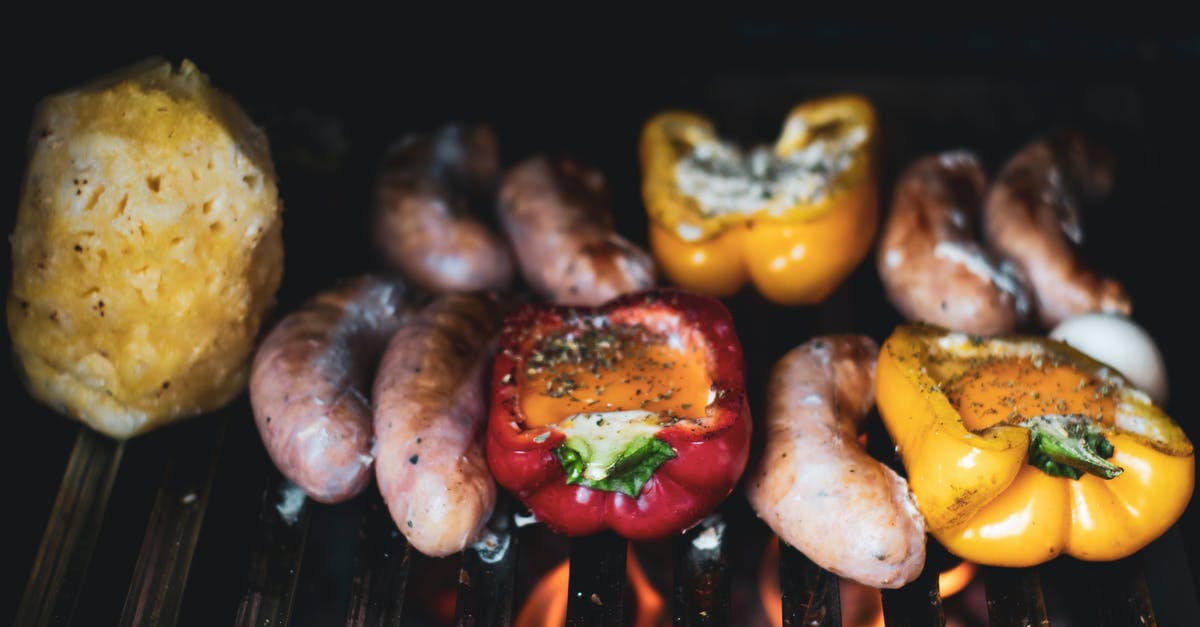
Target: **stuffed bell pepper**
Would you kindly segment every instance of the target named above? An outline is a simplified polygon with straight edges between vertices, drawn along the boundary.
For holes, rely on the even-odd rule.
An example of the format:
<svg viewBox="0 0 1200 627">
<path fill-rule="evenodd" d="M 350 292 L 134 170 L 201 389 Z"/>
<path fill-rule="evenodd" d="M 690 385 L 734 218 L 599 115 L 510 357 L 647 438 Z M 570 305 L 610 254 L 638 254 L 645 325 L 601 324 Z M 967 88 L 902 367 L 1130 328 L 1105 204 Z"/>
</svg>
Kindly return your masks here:
<svg viewBox="0 0 1200 627">
<path fill-rule="evenodd" d="M 829 295 L 865 256 L 875 235 L 878 217 L 878 195 L 875 156 L 877 137 L 875 114 L 869 102 L 858 96 L 844 95 L 803 103 L 792 110 L 774 147 L 759 147 L 745 152 L 718 137 L 711 122 L 694 113 L 671 111 L 654 116 L 643 128 L 640 149 L 643 172 L 643 196 L 650 220 L 649 240 L 659 265 L 674 284 L 713 296 L 728 296 L 738 291 L 749 279 L 766 298 L 784 305 L 814 304 Z"/>
<path fill-rule="evenodd" d="M 1114 560 L 1133 554 L 1166 531 L 1179 518 L 1191 498 L 1195 475 L 1193 446 L 1179 426 L 1115 370 L 1057 341 L 1036 337 L 981 338 L 926 325 L 912 324 L 899 327 L 883 345 L 877 368 L 877 406 L 893 439 L 930 532 L 950 551 L 972 562 L 1021 568 L 1045 562 L 1062 553 L 1090 561 Z"/>
<path fill-rule="evenodd" d="M 575 536 L 611 529 L 630 539 L 660 538 L 685 529 L 701 520 L 730 494 L 746 465 L 750 445 L 751 422 L 744 387 L 741 347 L 728 311 L 717 300 L 676 290 L 666 289 L 626 295 L 594 309 L 529 304 L 511 314 L 504 324 L 491 382 L 492 397 L 487 440 L 488 462 L 497 481 L 520 498 L 539 520 L 558 532 Z"/>
</svg>

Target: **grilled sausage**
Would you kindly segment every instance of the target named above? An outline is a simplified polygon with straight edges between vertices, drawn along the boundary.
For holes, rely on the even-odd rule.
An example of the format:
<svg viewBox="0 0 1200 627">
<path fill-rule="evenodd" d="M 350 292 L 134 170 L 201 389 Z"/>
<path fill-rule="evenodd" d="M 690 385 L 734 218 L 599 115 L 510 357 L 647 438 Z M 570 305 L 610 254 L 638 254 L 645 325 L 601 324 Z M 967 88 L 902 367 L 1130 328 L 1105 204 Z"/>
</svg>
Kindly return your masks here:
<svg viewBox="0 0 1200 627">
<path fill-rule="evenodd" d="M 366 396 L 379 358 L 391 334 L 403 324 L 412 309 L 408 291 L 402 282 L 371 277 L 362 277 L 316 295 L 300 309 L 281 320 L 260 344 L 252 366 L 249 392 L 256 424 L 269 455 L 282 473 L 315 500 L 327 503 L 341 502 L 359 493 L 370 480 L 372 436 L 371 411 Z"/>
<path fill-rule="evenodd" d="M 534 157 L 514 167 L 503 180 L 499 198 L 500 221 L 512 244 L 524 277 L 532 287 L 553 302 L 571 305 L 597 305 L 621 294 L 651 287 L 654 282 L 654 263 L 649 255 L 611 229 L 604 179 L 600 172 L 564 159 L 553 163 L 543 157 Z"/>
<path fill-rule="evenodd" d="M 486 417 L 485 376 L 504 311 L 500 303 L 493 297 L 476 294 L 442 295 L 393 336 L 380 364 L 373 392 L 377 483 L 394 521 L 414 548 L 429 556 L 445 556 L 459 551 L 476 539 L 490 515 L 496 499 L 496 487 L 486 463 L 482 437 Z"/>
<path fill-rule="evenodd" d="M 988 194 L 984 211 L 985 234 L 988 244 L 1017 267 L 1030 283 L 1041 323 L 1049 328 L 1074 315 L 1098 311 L 1128 315 L 1132 306 L 1122 286 L 1113 279 L 1100 277 L 1084 266 L 1075 248 L 1083 239 L 1078 203 L 1107 193 L 1112 185 L 1113 162 L 1108 154 L 1080 134 L 1070 133 L 1032 142 L 1009 160 Z"/>
<path fill-rule="evenodd" d="M 997 266 L 975 241 L 974 234 L 986 187 L 986 177 L 976 157 L 964 150 L 922 158 L 909 167 L 896 184 L 891 211 L 881 239 L 877 256 L 877 267 L 889 299 L 906 318 L 937 324 L 958 331 L 977 334 L 997 334 L 1011 331 L 1028 315 L 1029 303 L 1025 287 L 1010 266 Z"/>
<path fill-rule="evenodd" d="M 447 126 L 429 136 L 408 136 L 390 148 L 382 166 L 376 197 L 375 230 L 376 244 L 386 264 L 426 290 L 435 293 L 505 288 L 511 283 L 513 268 L 508 244 L 487 224 L 494 202 L 499 169 L 498 149 L 494 134 L 488 127 Z"/>
<path fill-rule="evenodd" d="M 919 576 L 925 561 L 925 524 L 905 480 L 866 453 L 858 440 L 858 428 L 873 404 L 874 372 L 878 349 L 874 341 L 862 336 L 844 335 L 817 338 L 789 352 L 773 367 L 768 384 L 765 449 L 755 469 L 748 475 L 747 498 L 758 515 L 782 538 L 826 570 L 874 587 L 897 588 Z"/>
</svg>

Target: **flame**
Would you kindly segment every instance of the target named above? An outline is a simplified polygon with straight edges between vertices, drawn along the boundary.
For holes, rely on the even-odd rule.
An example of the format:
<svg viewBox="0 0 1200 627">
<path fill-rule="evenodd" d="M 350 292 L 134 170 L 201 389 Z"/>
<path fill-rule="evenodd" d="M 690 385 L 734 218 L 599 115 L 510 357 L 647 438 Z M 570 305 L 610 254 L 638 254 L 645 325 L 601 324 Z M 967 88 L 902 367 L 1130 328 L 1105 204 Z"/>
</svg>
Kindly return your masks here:
<svg viewBox="0 0 1200 627">
<path fill-rule="evenodd" d="M 885 625 L 880 591 L 843 578 L 839 586 L 843 620 L 845 625 L 856 627 L 881 627 Z M 779 565 L 779 542 L 775 539 L 767 543 L 759 568 L 759 592 L 762 609 L 774 626 L 782 627 L 782 600 L 778 577 Z M 960 592 L 973 580 L 978 567 L 970 562 L 964 561 L 951 568 L 940 573 L 938 579 L 941 598 L 946 599 Z"/>
<path fill-rule="evenodd" d="M 564 560 L 538 581 L 520 611 L 514 623 L 515 627 L 562 627 L 566 622 L 569 580 L 569 560 Z M 636 610 L 634 627 L 662 627 L 669 624 L 665 616 L 665 601 L 650 582 L 634 553 L 629 546 L 626 563 L 626 577 L 633 594 Z"/>
<path fill-rule="evenodd" d="M 518 615 L 515 623 L 516 627 L 554 627 L 565 624 L 567 603 L 567 594 L 569 579 L 569 561 L 564 560 L 537 583 Z"/>
<path fill-rule="evenodd" d="M 782 599 L 778 576 L 779 562 L 779 542 L 774 538 L 767 542 L 766 549 L 760 562 L 759 573 L 759 593 L 763 611 L 776 627 L 782 627 Z"/>
<path fill-rule="evenodd" d="M 966 561 L 962 561 L 958 565 L 939 574 L 939 584 L 940 594 L 943 599 L 950 597 L 959 592 L 969 584 L 973 579 L 977 570 L 977 566 L 973 563 Z"/>
</svg>

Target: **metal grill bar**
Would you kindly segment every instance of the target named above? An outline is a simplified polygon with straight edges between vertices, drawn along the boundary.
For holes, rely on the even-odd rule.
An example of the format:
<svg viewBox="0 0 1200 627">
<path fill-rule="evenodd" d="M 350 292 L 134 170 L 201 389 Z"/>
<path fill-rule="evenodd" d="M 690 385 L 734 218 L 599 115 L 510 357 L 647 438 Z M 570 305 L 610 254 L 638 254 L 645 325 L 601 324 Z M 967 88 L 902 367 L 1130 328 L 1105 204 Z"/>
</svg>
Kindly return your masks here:
<svg viewBox="0 0 1200 627">
<path fill-rule="evenodd" d="M 782 595 L 783 623 L 784 627 L 841 627 L 841 612 L 839 594 L 839 581 L 837 576 L 820 568 L 800 552 L 780 540 L 780 587 Z"/>
<path fill-rule="evenodd" d="M 728 564 L 724 539 L 725 523 L 717 516 L 711 516 L 685 536 L 675 568 L 674 605 L 673 625 L 680 626 L 731 625 L 730 600 L 730 583 L 726 572 Z"/>
<path fill-rule="evenodd" d="M 1100 627 L 1134 625 L 1152 627 L 1157 624 L 1155 613 L 1152 608 L 1141 556 L 1136 555 L 1113 563 L 1103 564 L 1089 564 L 1087 579 L 1090 588 L 1097 591 L 1098 612 L 1097 623 Z"/>
<path fill-rule="evenodd" d="M 885 621 L 888 627 L 939 627 L 946 625 L 940 593 L 937 568 L 927 560 L 927 566 L 919 577 L 902 588 L 895 590 L 882 590 L 882 598 Z"/>
<path fill-rule="evenodd" d="M 377 496 L 367 507 L 360 527 L 350 602 L 346 623 L 347 627 L 383 627 L 400 625 L 407 579 L 411 558 L 411 549 L 403 536 L 396 527 L 385 505 Z"/>
<path fill-rule="evenodd" d="M 80 427 L 36 557 L 14 621 L 15 625 L 66 625 L 70 624 L 98 538 L 105 512 L 125 447 L 124 442 L 117 442 L 86 427 Z"/>
<path fill-rule="evenodd" d="M 227 413 L 215 419 L 201 420 L 180 426 L 172 434 L 169 446 L 170 452 L 163 482 L 159 488 L 133 574 L 120 621 L 120 625 L 172 625 L 176 622 L 194 551 L 206 510 L 229 418 Z M 196 446 L 207 442 L 209 446 Z"/>
<path fill-rule="evenodd" d="M 517 562 L 518 538 L 502 498 L 501 503 L 493 517 L 482 543 L 469 547 L 463 551 L 459 577 L 456 604 L 455 627 L 504 626 L 511 622 L 514 580 Z"/>
<path fill-rule="evenodd" d="M 174 624 L 228 427 L 228 418 L 179 425 L 168 441 L 167 462 L 126 599 L 122 624 Z M 125 446 L 81 427 L 14 624 L 29 625 L 70 625 Z M 1055 582 L 1075 580 L 1070 589 L 1088 590 L 1087 599 L 1071 593 L 1073 616 L 1083 616 L 1087 625 L 1156 625 L 1141 554 L 1113 563 L 1056 562 L 1037 569 L 982 568 L 991 626 L 1050 625 L 1041 573 L 1052 571 Z M 309 502 L 272 470 L 263 491 L 245 591 L 236 619 L 238 625 L 282 624 L 289 622 L 308 531 Z M 365 508 L 346 623 L 356 627 L 400 625 L 411 550 L 377 499 Z M 674 596 L 675 625 L 731 624 L 727 557 L 717 521 L 712 518 L 687 535 L 678 550 Z M 626 542 L 612 533 L 572 540 L 572 571 L 568 603 L 569 625 L 619 625 L 625 620 L 624 601 Z M 492 524 L 496 537 L 493 551 L 465 550 L 459 582 L 457 625 L 505 625 L 511 622 L 517 547 L 509 515 L 498 513 Z M 815 566 L 800 553 L 784 545 L 780 565 L 785 625 L 840 625 L 837 576 Z M 937 586 L 938 559 L 932 559 L 926 573 L 904 589 L 882 592 L 887 625 L 943 625 Z M 715 542 L 698 541 L 707 532 Z"/>
<path fill-rule="evenodd" d="M 1036 569 L 1028 569 L 982 568 L 986 593 L 989 622 L 992 627 L 1025 625 L 1036 627 L 1042 627 L 1050 625 L 1044 599 L 1040 576 Z"/>
<path fill-rule="evenodd" d="M 295 590 L 305 549 L 311 505 L 301 492 L 276 472 L 270 471 L 263 490 L 258 526 L 249 562 L 246 589 L 238 609 L 234 625 L 248 627 L 287 624 L 291 614 Z"/>
<path fill-rule="evenodd" d="M 570 570 L 566 625 L 570 627 L 615 627 L 623 624 L 625 571 L 627 545 L 625 540 L 611 531 L 607 531 L 600 534 L 571 539 Z"/>
</svg>

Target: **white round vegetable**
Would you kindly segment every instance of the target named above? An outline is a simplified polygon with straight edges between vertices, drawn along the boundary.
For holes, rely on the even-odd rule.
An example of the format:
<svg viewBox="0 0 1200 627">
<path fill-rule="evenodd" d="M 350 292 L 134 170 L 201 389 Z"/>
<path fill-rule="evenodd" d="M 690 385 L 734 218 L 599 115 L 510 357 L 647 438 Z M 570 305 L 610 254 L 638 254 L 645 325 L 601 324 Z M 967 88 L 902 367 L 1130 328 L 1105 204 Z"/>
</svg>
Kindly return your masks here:
<svg viewBox="0 0 1200 627">
<path fill-rule="evenodd" d="M 1097 360 L 1116 368 L 1134 385 L 1148 394 L 1156 405 L 1162 406 L 1166 403 L 1168 395 L 1168 384 L 1164 360 L 1154 341 L 1146 331 L 1127 318 L 1116 314 L 1090 313 L 1065 320 L 1051 331 L 1050 337 L 1064 342 Z"/>
</svg>

